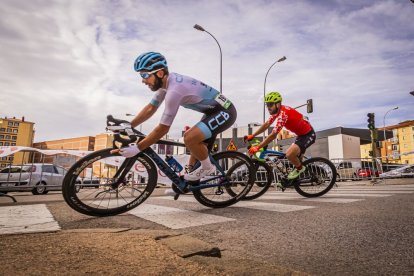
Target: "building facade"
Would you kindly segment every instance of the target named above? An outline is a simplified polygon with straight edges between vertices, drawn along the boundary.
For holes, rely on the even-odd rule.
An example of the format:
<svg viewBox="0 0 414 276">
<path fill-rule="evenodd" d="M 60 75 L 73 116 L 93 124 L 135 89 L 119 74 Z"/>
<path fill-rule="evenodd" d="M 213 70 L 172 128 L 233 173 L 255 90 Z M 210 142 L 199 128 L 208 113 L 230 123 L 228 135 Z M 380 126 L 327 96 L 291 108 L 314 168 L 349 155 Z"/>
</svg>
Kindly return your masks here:
<svg viewBox="0 0 414 276">
<path fill-rule="evenodd" d="M 395 125 L 388 126 L 384 127 L 387 133 L 392 131 L 392 135 L 387 135 L 386 140 L 382 143 L 381 147 L 381 151 L 382 161 L 384 162 L 400 164 L 414 164 L 414 120 L 408 120 Z M 384 128 L 378 129 L 379 134 L 384 131 Z"/>
<path fill-rule="evenodd" d="M 32 122 L 25 121 L 25 118 L 18 119 L 14 117 L 10 118 L 4 117 L 6 118 L 0 118 L 0 146 L 17 146 L 32 147 L 34 136 L 34 123 Z M 18 164 L 27 163 L 29 160 L 29 154 L 21 152 L 8 156 L 0 158 L 0 168 L 6 166 L 10 164 Z"/>
<path fill-rule="evenodd" d="M 53 140 L 34 143 L 33 147 L 38 149 L 59 150 L 70 150 L 93 151 L 95 148 L 95 142 L 96 138 L 91 136 L 83 136 L 85 137 L 80 137 L 63 139 Z M 71 166 L 77 159 L 74 155 L 64 155 L 63 154 L 57 155 L 46 155 L 35 152 L 31 153 L 31 160 L 36 163 L 52 163 L 67 168 Z"/>
</svg>

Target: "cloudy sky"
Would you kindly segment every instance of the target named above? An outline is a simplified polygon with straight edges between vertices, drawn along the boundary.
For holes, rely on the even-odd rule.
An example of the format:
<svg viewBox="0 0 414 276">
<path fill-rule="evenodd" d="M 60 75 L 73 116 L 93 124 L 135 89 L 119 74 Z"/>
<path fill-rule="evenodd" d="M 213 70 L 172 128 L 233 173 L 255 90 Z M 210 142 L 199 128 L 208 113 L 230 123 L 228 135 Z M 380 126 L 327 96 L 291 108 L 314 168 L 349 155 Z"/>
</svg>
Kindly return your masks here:
<svg viewBox="0 0 414 276">
<path fill-rule="evenodd" d="M 288 58 L 272 67 L 267 79 L 267 90 L 281 91 L 285 104 L 296 107 L 313 98 L 314 112 L 308 116 L 317 131 L 338 126 L 366 128 L 367 112 L 375 112 L 378 126 L 382 126 L 385 113 L 396 105 L 400 108 L 387 114 L 386 125 L 414 119 L 414 97 L 408 93 L 414 90 L 414 4 L 409 0 L 254 0 L 225 1 L 221 0 L 189 1 L 179 0 L 94 1 L 5 0 L 0 6 L 0 117 L 24 117 L 35 124 L 36 131 L 35 142 L 90 135 L 104 132 L 106 114 L 126 119 L 125 113 L 136 113 L 152 98 L 152 93 L 133 70 L 134 59 L 142 52 L 159 51 L 167 57 L 170 71 L 191 76 L 219 89 L 220 85 L 220 59 L 218 46 L 210 34 L 195 30 L 192 25 L 199 24 L 216 37 L 223 51 L 223 93 L 234 102 L 238 110 L 237 126 L 242 126 L 252 122 L 262 122 L 263 106 L 262 98 L 265 74 L 272 63 L 283 56 Z M 171 131 L 172 136 L 178 136 L 184 126 L 196 123 L 201 115 L 182 108 L 176 118 Z M 153 118 L 143 124 L 144 133 L 150 131 L 159 121 L 162 109 Z"/>
</svg>

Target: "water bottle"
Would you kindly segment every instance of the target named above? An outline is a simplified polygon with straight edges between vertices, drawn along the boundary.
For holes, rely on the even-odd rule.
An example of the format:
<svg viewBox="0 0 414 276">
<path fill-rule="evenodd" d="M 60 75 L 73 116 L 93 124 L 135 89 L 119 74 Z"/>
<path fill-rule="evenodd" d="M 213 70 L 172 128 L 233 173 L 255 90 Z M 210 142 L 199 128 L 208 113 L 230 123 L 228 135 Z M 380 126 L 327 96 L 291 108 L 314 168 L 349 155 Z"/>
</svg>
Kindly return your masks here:
<svg viewBox="0 0 414 276">
<path fill-rule="evenodd" d="M 184 169 L 183 168 L 179 162 L 172 156 L 167 154 L 165 160 L 174 172 L 180 172 Z"/>
<path fill-rule="evenodd" d="M 275 167 L 281 172 L 284 174 L 286 173 L 286 168 L 280 159 L 276 158 L 272 160 L 268 157 L 265 158 L 267 164 L 268 164 L 273 167 Z"/>
</svg>

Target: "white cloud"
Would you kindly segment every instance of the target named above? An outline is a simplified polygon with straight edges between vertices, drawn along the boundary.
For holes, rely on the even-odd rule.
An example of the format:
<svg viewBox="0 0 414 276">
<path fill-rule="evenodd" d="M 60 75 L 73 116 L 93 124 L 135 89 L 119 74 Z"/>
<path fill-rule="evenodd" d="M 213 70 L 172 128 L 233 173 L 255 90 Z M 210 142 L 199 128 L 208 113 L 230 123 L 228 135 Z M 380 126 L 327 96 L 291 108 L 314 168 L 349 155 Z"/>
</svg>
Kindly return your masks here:
<svg viewBox="0 0 414 276">
<path fill-rule="evenodd" d="M 413 6 L 409 1 L 361 1 L 357 3 L 345 1 L 190 1 L 62 1 L 9 1 L 2 2 L 0 24 L 1 49 L 0 64 L 0 116 L 23 116 L 36 123 L 36 141 L 92 135 L 103 131 L 106 113 L 123 118 L 125 113 L 135 113 L 149 101 L 152 94 L 132 69 L 133 61 L 140 53 L 151 50 L 161 51 L 168 59 L 170 70 L 195 77 L 219 89 L 219 52 L 215 41 L 206 33 L 197 31 L 191 27 L 197 23 L 204 27 L 218 39 L 223 51 L 223 93 L 234 101 L 238 110 L 237 125 L 245 125 L 249 122 L 262 120 L 262 107 L 263 83 L 266 71 L 274 61 L 285 55 L 287 60 L 276 65 L 268 74 L 267 89 L 282 91 L 286 105 L 298 106 L 310 98 L 314 98 L 315 112 L 309 116 L 316 129 L 321 130 L 339 125 L 351 127 L 366 127 L 366 112 L 376 112 L 379 125 L 386 110 L 398 105 L 400 109 L 388 115 L 387 124 L 413 118 L 412 106 L 414 99 L 408 92 L 413 90 L 414 61 L 414 29 L 411 18 Z M 194 116 L 193 111 L 181 109 L 173 126 L 172 134 L 177 136 L 185 124 L 194 124 L 201 115 Z M 158 123 L 161 111 L 146 123 L 143 129 L 147 132 Z"/>
</svg>

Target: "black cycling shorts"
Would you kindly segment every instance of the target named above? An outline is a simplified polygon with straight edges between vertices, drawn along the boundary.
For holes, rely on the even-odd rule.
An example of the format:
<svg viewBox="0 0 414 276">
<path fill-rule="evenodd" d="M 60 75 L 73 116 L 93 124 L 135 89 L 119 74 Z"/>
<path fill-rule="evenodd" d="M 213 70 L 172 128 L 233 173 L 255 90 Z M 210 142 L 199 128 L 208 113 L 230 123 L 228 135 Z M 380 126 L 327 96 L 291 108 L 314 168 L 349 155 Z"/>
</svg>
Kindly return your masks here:
<svg viewBox="0 0 414 276">
<path fill-rule="evenodd" d="M 294 143 L 295 144 L 299 146 L 300 150 L 300 155 L 304 154 L 307 148 L 311 146 L 315 141 L 316 139 L 316 135 L 313 129 L 304 135 L 298 136 L 297 137 Z"/>
<path fill-rule="evenodd" d="M 211 112 L 205 113 L 200 122 L 195 125 L 201 129 L 207 139 L 203 141 L 208 144 L 208 148 L 210 151 L 212 147 L 218 134 L 224 131 L 232 126 L 236 120 L 237 116 L 237 112 L 235 108 L 233 102 L 226 108 L 218 104 Z"/>
</svg>

